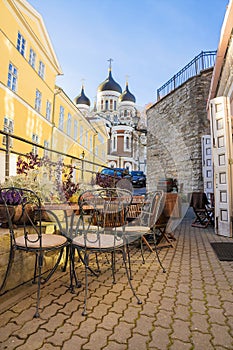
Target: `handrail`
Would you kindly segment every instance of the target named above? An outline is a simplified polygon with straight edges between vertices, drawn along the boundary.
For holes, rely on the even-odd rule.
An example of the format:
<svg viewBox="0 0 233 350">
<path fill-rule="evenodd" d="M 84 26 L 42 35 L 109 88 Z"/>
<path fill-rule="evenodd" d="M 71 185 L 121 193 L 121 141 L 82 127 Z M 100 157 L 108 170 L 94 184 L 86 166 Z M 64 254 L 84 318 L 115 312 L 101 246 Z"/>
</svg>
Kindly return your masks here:
<svg viewBox="0 0 233 350">
<path fill-rule="evenodd" d="M 87 172 L 89 173 L 96 174 L 97 172 L 91 170 L 85 169 L 84 171 L 83 166 L 86 163 L 100 167 L 106 167 L 106 163 L 98 163 L 87 160 L 77 157 L 73 155 L 62 152 L 49 148 L 43 146 L 32 141 L 27 140 L 21 137 L 2 130 L 0 130 L 0 136 L 1 134 L 5 136 L 6 136 L 5 149 L 4 147 L 0 147 L 0 152 L 5 152 L 5 177 L 8 177 L 10 174 L 10 154 L 14 154 L 20 156 L 26 156 L 26 153 L 19 152 L 10 148 L 10 139 L 15 139 L 19 141 L 36 147 L 49 152 L 61 155 L 62 156 L 69 158 L 72 160 L 77 160 L 81 162 L 82 166 L 81 167 L 75 166 L 73 166 L 74 169 Z M 67 167 L 71 166 L 67 164 L 66 167 Z"/>
<path fill-rule="evenodd" d="M 202 71 L 213 67 L 215 62 L 216 56 L 217 51 L 207 51 L 203 52 L 203 51 L 192 60 L 183 68 L 177 73 L 168 81 L 158 89 L 157 90 L 157 101 L 164 97 L 172 91 L 174 90 L 188 80 L 188 79 L 197 75 Z"/>
</svg>

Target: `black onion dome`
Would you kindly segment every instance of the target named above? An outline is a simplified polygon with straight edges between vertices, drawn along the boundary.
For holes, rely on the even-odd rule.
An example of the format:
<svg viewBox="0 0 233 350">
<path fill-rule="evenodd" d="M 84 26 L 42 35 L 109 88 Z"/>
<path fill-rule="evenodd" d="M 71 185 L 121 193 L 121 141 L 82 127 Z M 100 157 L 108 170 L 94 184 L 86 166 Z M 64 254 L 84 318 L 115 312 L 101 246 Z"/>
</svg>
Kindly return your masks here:
<svg viewBox="0 0 233 350">
<path fill-rule="evenodd" d="M 102 83 L 100 84 L 98 88 L 98 92 L 107 91 L 107 90 L 114 91 L 121 93 L 122 93 L 122 90 L 120 85 L 114 80 L 112 76 L 111 69 L 109 69 L 109 75 L 107 79 Z"/>
<path fill-rule="evenodd" d="M 129 91 L 128 87 L 128 83 L 126 83 L 126 86 L 125 90 L 119 98 L 119 99 L 121 102 L 126 101 L 134 102 L 135 104 L 136 100 L 136 99 L 134 95 Z"/>
<path fill-rule="evenodd" d="M 80 95 L 78 95 L 75 99 L 75 103 L 78 104 L 84 104 L 90 106 L 90 102 L 89 98 L 85 95 L 84 91 L 84 87 L 82 85 L 82 89 Z"/>
</svg>

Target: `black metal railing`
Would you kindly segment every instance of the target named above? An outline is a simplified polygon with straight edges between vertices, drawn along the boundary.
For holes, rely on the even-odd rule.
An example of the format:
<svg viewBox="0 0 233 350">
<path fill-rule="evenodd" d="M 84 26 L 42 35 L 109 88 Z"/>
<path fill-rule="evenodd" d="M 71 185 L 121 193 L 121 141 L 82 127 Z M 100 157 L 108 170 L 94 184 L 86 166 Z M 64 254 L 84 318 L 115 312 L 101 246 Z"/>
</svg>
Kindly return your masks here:
<svg viewBox="0 0 233 350">
<path fill-rule="evenodd" d="M 162 98 L 181 85 L 188 80 L 188 79 L 197 75 L 202 71 L 206 69 L 208 69 L 214 66 L 215 62 L 216 56 L 217 51 L 209 51 L 203 52 L 203 51 L 191 61 L 182 69 L 177 73 L 168 81 L 162 86 L 158 89 L 157 90 L 157 101 L 158 101 Z"/>
<path fill-rule="evenodd" d="M 32 151 L 32 147 L 38 150 L 38 154 L 41 158 L 47 154 L 51 154 L 49 155 L 55 154 L 59 156 L 64 159 L 65 157 L 67 160 L 67 166 L 65 163 L 64 166 L 70 167 L 70 163 L 71 164 L 75 162 L 79 164 L 72 167 L 76 170 L 80 172 L 82 180 L 85 172 L 94 175 L 99 173 L 89 168 L 97 167 L 102 168 L 107 167 L 105 163 L 99 163 L 81 158 L 71 154 L 69 154 L 45 147 L 41 145 L 25 139 L 19 136 L 0 130 L 0 135 L 3 135 L 4 139 L 4 142 L 0 148 L 0 153 L 6 154 L 4 159 L 5 167 L 5 177 L 7 178 L 10 174 L 11 155 L 21 156 L 25 156 Z M 22 152 L 16 151 L 19 149 L 23 149 L 28 151 Z"/>
</svg>

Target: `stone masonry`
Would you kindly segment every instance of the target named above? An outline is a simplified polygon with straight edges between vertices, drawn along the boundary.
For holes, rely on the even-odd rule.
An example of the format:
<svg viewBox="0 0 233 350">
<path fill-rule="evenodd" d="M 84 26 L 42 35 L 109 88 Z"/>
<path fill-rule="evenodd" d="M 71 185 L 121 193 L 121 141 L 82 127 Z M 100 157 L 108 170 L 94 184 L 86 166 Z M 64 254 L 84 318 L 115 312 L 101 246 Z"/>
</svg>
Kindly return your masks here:
<svg viewBox="0 0 233 350">
<path fill-rule="evenodd" d="M 157 102 L 147 111 L 148 133 L 147 138 L 148 142 L 147 157 L 148 166 L 147 171 L 148 186 L 151 190 L 155 188 L 160 179 L 169 178 L 173 178 L 178 179 L 179 192 L 189 193 L 195 190 L 203 190 L 202 167 L 201 136 L 211 133 L 208 119 L 207 121 L 206 104 L 212 73 L 212 68 L 203 71 L 197 76 L 191 78 L 176 89 Z"/>
</svg>

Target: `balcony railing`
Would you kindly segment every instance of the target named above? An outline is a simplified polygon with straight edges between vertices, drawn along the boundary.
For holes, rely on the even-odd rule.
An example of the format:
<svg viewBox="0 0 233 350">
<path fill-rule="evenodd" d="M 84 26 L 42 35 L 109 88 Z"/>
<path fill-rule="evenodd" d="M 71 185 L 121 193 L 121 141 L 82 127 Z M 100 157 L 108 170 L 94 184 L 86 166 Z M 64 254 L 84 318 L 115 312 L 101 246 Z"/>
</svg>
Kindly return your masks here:
<svg viewBox="0 0 233 350">
<path fill-rule="evenodd" d="M 203 51 L 191 61 L 182 69 L 177 73 L 168 81 L 162 86 L 158 89 L 157 90 L 157 101 L 158 101 L 177 88 L 187 81 L 188 79 L 197 75 L 202 71 L 206 69 L 208 69 L 214 66 L 216 57 L 216 52 L 218 51 L 209 51 L 203 52 Z"/>
</svg>

